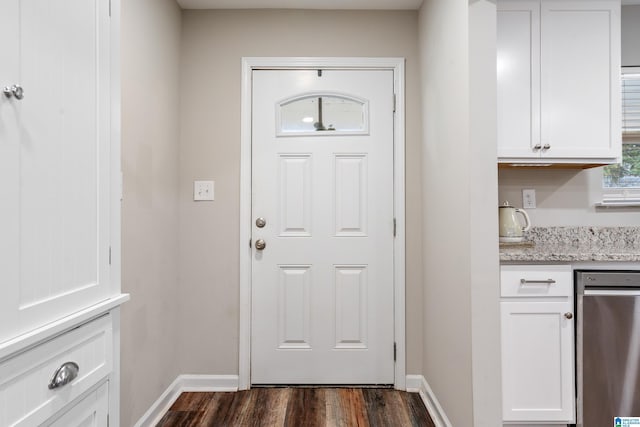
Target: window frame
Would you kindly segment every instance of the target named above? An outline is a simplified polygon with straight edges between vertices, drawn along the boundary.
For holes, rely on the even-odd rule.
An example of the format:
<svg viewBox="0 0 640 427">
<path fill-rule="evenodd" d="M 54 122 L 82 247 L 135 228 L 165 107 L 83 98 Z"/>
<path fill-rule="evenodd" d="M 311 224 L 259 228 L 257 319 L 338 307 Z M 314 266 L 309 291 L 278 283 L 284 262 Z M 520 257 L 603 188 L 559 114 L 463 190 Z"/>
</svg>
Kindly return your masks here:
<svg viewBox="0 0 640 427">
<path fill-rule="evenodd" d="M 275 128 L 277 137 L 301 137 L 335 136 L 350 135 L 369 135 L 370 118 L 369 115 L 369 100 L 350 94 L 331 91 L 325 91 L 321 92 L 306 92 L 282 99 L 277 102 L 275 108 Z M 281 126 L 282 122 L 281 107 L 301 100 L 318 97 L 330 97 L 348 100 L 361 105 L 363 117 L 363 128 L 360 130 L 332 130 L 310 131 L 291 131 L 283 130 Z"/>
<path fill-rule="evenodd" d="M 636 187 L 604 187 L 604 168 L 600 168 L 601 174 L 602 202 L 597 205 L 604 206 L 640 206 L 640 186 Z M 640 144 L 640 134 L 625 134 L 624 129 L 621 124 L 621 129 L 622 147 L 626 144 Z M 621 83 L 623 75 L 628 74 L 636 74 L 640 76 L 640 66 L 636 67 L 621 67 Z M 622 162 L 622 153 L 620 162 Z M 622 123 L 623 117 L 620 118 Z M 622 96 L 620 101 L 622 104 Z"/>
</svg>

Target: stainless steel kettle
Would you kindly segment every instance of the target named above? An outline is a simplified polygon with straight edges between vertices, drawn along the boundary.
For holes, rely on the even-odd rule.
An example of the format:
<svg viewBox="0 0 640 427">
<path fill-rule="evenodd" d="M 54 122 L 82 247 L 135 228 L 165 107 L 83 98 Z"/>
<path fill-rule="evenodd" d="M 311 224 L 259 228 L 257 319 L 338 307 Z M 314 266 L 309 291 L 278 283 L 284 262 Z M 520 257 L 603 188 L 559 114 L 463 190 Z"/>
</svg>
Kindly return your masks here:
<svg viewBox="0 0 640 427">
<path fill-rule="evenodd" d="M 505 201 L 503 205 L 499 206 L 499 240 L 502 242 L 520 242 L 524 240 L 524 233 L 530 229 L 531 225 L 528 214 L 524 210 L 511 206 L 508 201 Z M 524 227 L 517 217 L 518 213 L 521 214 L 525 221 Z"/>
</svg>

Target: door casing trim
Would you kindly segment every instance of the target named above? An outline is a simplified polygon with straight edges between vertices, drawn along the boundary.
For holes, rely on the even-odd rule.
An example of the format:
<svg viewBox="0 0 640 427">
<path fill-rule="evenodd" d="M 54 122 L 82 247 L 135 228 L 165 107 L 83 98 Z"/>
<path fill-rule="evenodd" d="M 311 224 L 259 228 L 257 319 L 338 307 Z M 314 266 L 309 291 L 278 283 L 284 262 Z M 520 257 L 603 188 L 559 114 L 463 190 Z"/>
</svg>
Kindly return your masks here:
<svg viewBox="0 0 640 427">
<path fill-rule="evenodd" d="M 250 389 L 251 343 L 251 261 L 252 251 L 249 245 L 251 237 L 251 205 L 252 195 L 251 180 L 252 72 L 258 69 L 296 69 L 323 68 L 376 70 L 380 69 L 393 70 L 395 101 L 394 132 L 394 215 L 396 222 L 396 236 L 394 242 L 394 338 L 396 345 L 396 357 L 394 387 L 400 390 L 406 390 L 405 276 L 405 98 L 405 58 L 318 57 L 242 57 L 241 93 L 241 161 L 240 192 L 240 291 L 239 296 L 240 308 L 239 331 L 239 390 Z"/>
</svg>

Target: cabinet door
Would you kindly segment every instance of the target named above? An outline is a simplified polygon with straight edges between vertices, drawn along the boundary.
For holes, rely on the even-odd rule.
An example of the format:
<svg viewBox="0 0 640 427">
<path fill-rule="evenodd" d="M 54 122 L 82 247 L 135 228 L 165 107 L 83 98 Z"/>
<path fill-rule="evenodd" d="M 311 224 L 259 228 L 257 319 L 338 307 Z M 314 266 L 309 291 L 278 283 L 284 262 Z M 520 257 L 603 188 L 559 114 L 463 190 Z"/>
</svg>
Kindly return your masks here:
<svg viewBox="0 0 640 427">
<path fill-rule="evenodd" d="M 541 143 L 550 145 L 549 150 L 542 150 L 542 157 L 563 158 L 614 158 L 620 155 L 621 134 L 620 125 L 620 2 L 604 0 L 585 1 L 581 0 L 551 0 L 541 2 L 541 102 L 542 106 L 541 127 Z"/>
<path fill-rule="evenodd" d="M 44 426 L 49 427 L 108 427 L 108 383 L 105 383 L 95 391 L 91 393 L 54 421 L 50 423 L 45 423 Z"/>
<path fill-rule="evenodd" d="M 539 150 L 533 149 L 540 141 L 540 100 L 539 95 L 540 73 L 539 65 L 540 57 L 540 5 L 538 1 L 500 1 L 498 5 L 497 20 L 497 77 L 498 157 L 523 158 L 539 157 Z"/>
<path fill-rule="evenodd" d="M 0 273 L 3 292 L 0 302 L 0 342 L 4 341 L 106 298 L 110 292 L 109 273 L 109 203 L 110 135 L 109 0 L 1 0 L 0 10 L 3 21 L 0 31 L 0 44 L 3 48 L 3 60 L 0 64 L 0 87 L 19 84 L 25 92 L 22 99 L 0 95 L 0 193 L 2 204 L 0 211 Z"/>
<path fill-rule="evenodd" d="M 503 422 L 575 422 L 575 412 L 573 358 L 573 318 L 568 320 L 564 313 L 572 313 L 572 305 L 569 301 L 555 302 L 520 301 L 501 301 L 503 408 Z"/>
</svg>

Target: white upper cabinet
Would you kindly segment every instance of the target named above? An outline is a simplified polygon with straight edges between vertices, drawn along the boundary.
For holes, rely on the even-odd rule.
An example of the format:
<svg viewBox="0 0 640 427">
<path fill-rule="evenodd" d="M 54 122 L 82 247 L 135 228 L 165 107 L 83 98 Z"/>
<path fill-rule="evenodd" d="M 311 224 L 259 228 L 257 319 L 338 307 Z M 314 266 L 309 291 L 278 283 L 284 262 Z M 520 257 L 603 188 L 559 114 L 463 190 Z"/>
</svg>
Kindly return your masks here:
<svg viewBox="0 0 640 427">
<path fill-rule="evenodd" d="M 3 23 L 0 27 L 0 50 L 3 56 L 0 66 L 0 277 L 2 288 L 0 303 L 0 343 L 107 298 L 120 289 L 110 282 L 110 237 L 114 232 L 110 208 L 112 201 L 110 180 L 112 176 L 111 143 L 110 21 L 109 0 L 1 0 L 0 7 Z"/>
<path fill-rule="evenodd" d="M 498 3 L 497 66 L 498 92 L 498 161 L 505 163 L 560 163 L 599 164 L 616 162 L 621 154 L 620 105 L 620 0 L 553 0 L 541 1 L 503 0 Z"/>
</svg>

